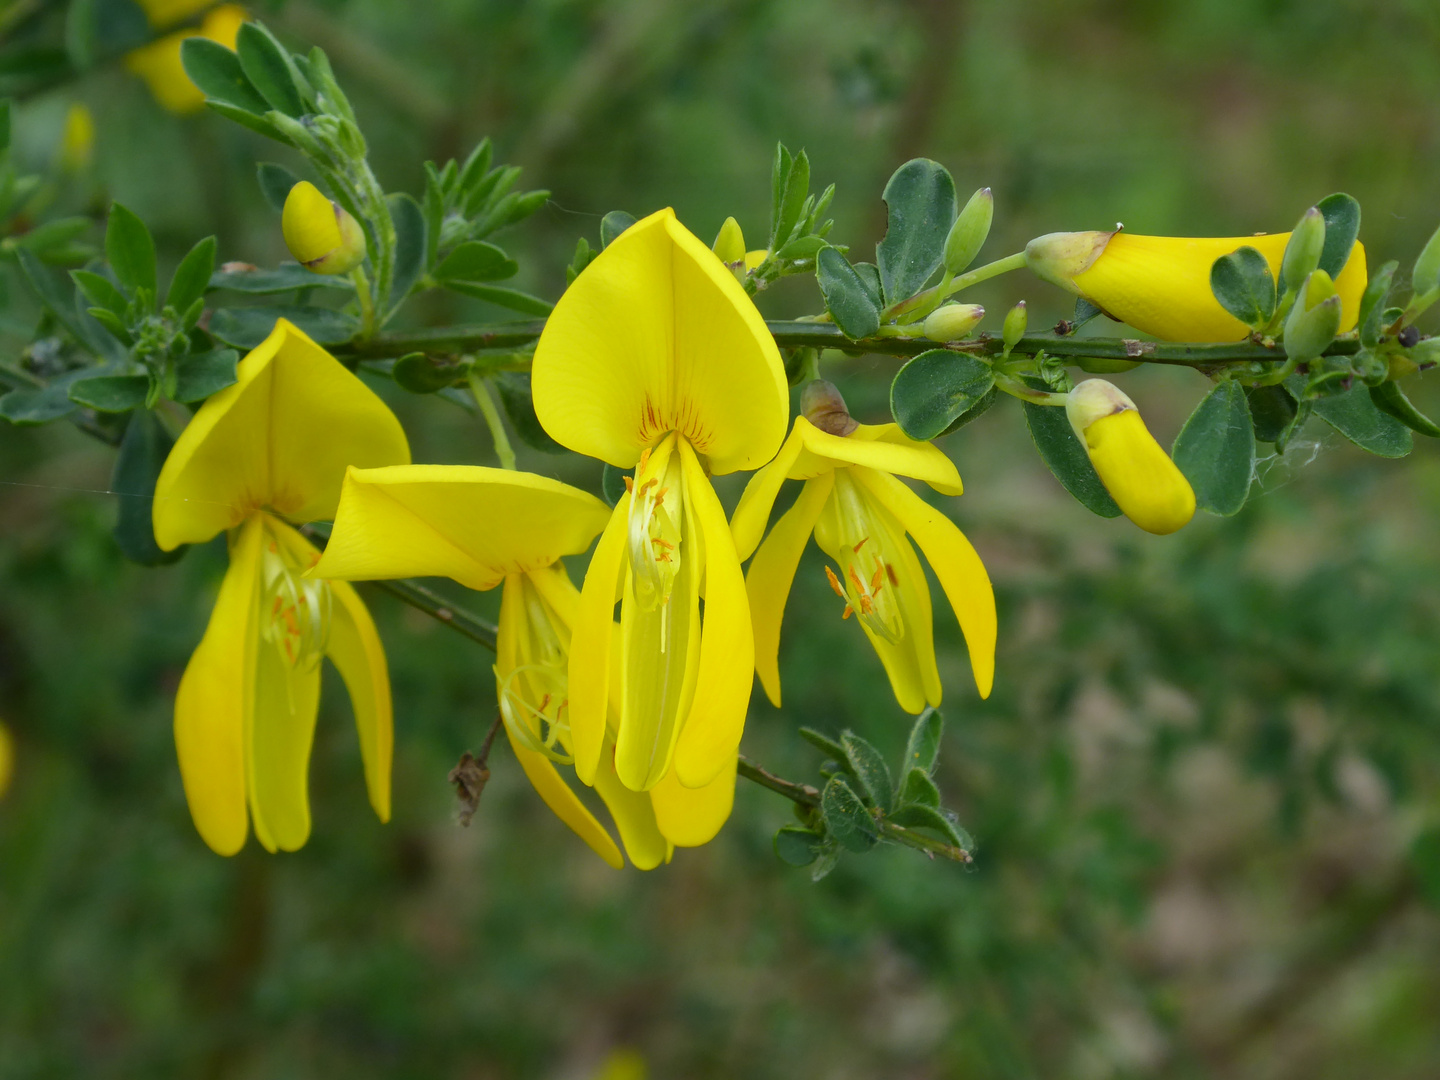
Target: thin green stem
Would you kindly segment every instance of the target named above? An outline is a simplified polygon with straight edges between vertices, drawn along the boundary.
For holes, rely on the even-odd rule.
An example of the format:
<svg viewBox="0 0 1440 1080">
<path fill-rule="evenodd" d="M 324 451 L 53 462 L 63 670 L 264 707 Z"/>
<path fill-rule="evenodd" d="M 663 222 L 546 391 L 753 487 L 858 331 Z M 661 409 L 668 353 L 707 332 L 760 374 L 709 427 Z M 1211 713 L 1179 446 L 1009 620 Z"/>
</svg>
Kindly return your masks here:
<svg viewBox="0 0 1440 1080">
<path fill-rule="evenodd" d="M 483 378 L 472 368 L 468 374 L 468 381 L 471 392 L 491 434 L 496 454 L 503 468 L 513 470 L 517 467 L 515 454 L 504 426 L 487 380 Z"/>
<path fill-rule="evenodd" d="M 413 580 L 380 580 L 367 583 L 372 589 L 386 593 L 425 613 L 493 652 L 496 650 L 497 628 L 478 616 L 449 602 L 429 588 Z"/>
<path fill-rule="evenodd" d="M 1022 251 L 984 265 L 957 276 L 948 281 L 942 280 L 939 284 L 888 307 L 882 312 L 882 322 L 889 321 L 898 315 L 932 302 L 936 302 L 986 280 L 1025 266 L 1025 253 Z"/>
<path fill-rule="evenodd" d="M 995 378 L 996 388 L 1023 401 L 1046 406 L 1065 406 L 1068 401 L 1068 395 L 1037 390 L 1010 376 L 1002 373 L 996 373 Z"/>
<path fill-rule="evenodd" d="M 375 309 L 372 297 L 370 283 L 362 265 L 355 267 L 350 276 L 354 285 L 361 316 L 361 336 L 369 338 L 377 331 L 375 316 Z"/>
</svg>

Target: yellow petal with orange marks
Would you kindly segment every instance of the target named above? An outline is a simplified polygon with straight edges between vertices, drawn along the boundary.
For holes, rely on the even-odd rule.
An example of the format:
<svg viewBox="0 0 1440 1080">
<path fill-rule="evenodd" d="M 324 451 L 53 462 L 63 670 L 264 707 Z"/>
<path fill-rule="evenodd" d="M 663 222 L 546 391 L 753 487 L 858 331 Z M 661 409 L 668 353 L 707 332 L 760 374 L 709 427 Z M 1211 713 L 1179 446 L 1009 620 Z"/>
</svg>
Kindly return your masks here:
<svg viewBox="0 0 1440 1080">
<path fill-rule="evenodd" d="M 1134 235 L 1123 231 L 1115 234 L 1089 268 L 1073 277 L 1074 289 L 1113 317 L 1161 339 L 1198 342 L 1243 340 L 1251 331 L 1221 307 L 1210 289 L 1210 271 L 1215 260 L 1246 245 L 1261 252 L 1277 279 L 1289 233 L 1223 238 L 1183 238 Z M 1342 299 L 1341 332 L 1355 328 L 1360 300 L 1368 281 L 1364 246 L 1357 241 L 1335 284 Z"/>
<path fill-rule="evenodd" d="M 697 679 L 693 701 L 676 745 L 673 766 L 679 782 L 688 788 L 706 787 L 732 759 L 741 739 L 753 680 L 754 642 L 744 580 L 723 510 L 690 444 L 681 441 L 679 446 L 684 467 L 687 498 L 705 542 L 705 604 Z"/>
<path fill-rule="evenodd" d="M 594 552 L 583 583 L 579 608 L 572 630 L 569 675 L 571 737 L 576 773 L 583 783 L 593 786 L 605 736 L 613 638 L 616 583 L 621 577 L 628 533 L 630 498 L 628 491 L 618 502 Z"/>
<path fill-rule="evenodd" d="M 582 553 L 604 528 L 611 511 L 600 499 L 569 485 L 534 474 L 477 466 L 406 465 L 385 468 L 348 470 L 331 538 L 314 576 L 355 580 L 445 575 L 476 591 L 494 588 L 507 574 L 543 568 L 565 555 Z"/>
<path fill-rule="evenodd" d="M 571 449 L 621 468 L 634 467 L 642 451 L 673 429 L 686 437 L 717 474 L 757 467 L 772 458 L 784 437 L 789 394 L 778 350 L 760 314 L 726 265 L 666 209 L 635 223 L 608 246 L 565 292 L 547 321 L 532 363 L 532 390 L 537 417 L 552 438 Z"/>
<path fill-rule="evenodd" d="M 778 708 L 782 702 L 778 665 L 778 653 L 784 610 L 802 553 L 834 484 L 834 475 L 832 471 L 807 481 L 795 503 L 778 521 L 756 553 L 746 576 L 746 586 L 752 621 L 757 675 L 771 702 Z"/>
<path fill-rule="evenodd" d="M 220 855 L 234 855 L 244 844 L 247 833 L 246 741 L 254 695 L 260 562 L 264 530 L 259 516 L 247 520 L 232 540 L 229 565 L 206 630 L 181 679 L 175 702 L 174 734 L 182 779 L 193 821 L 205 842 Z"/>
<path fill-rule="evenodd" d="M 997 621 L 993 589 L 983 564 L 969 541 L 954 523 L 895 478 L 879 472 L 855 469 L 856 479 L 889 511 L 920 547 L 936 574 L 958 620 L 965 638 L 977 687 L 982 698 L 988 697 L 993 684 Z"/>
<path fill-rule="evenodd" d="M 347 466 L 368 467 L 409 463 L 408 443 L 397 419 L 373 391 L 287 320 L 279 319 L 272 333 L 237 365 L 237 382 L 208 399 L 176 441 L 157 479 L 152 519 L 157 543 L 167 551 L 182 544 L 203 542 L 267 505 L 297 524 L 334 516 Z"/>
</svg>

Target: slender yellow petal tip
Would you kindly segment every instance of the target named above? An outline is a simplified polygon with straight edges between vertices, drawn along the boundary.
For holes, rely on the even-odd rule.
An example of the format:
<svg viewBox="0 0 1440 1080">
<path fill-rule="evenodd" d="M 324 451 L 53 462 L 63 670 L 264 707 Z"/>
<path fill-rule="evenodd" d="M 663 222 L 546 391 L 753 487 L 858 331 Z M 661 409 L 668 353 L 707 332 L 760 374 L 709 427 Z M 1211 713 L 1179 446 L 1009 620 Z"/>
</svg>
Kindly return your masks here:
<svg viewBox="0 0 1440 1080">
<path fill-rule="evenodd" d="M 1189 522 L 1195 511 L 1195 497 L 1191 485 L 1147 429 L 1132 400 L 1119 389 L 1105 380 L 1091 379 L 1078 384 L 1070 394 L 1066 410 L 1072 426 L 1087 451 L 1099 477 L 1124 513 L 1141 529 L 1159 535 L 1173 533 Z"/>
<path fill-rule="evenodd" d="M 1082 294 L 1074 279 L 1090 268 L 1101 256 L 1116 233 L 1089 231 L 1085 232 L 1060 232 L 1043 235 L 1030 241 L 1025 250 L 1026 266 L 1039 277 L 1073 293 Z"/>
<path fill-rule="evenodd" d="M 165 110 L 178 114 L 192 113 L 204 107 L 205 96 L 190 80 L 181 60 L 181 46 L 188 37 L 203 36 L 234 50 L 239 28 L 249 17 L 244 8 L 234 4 L 222 4 L 208 12 L 197 33 L 190 30 L 181 30 L 128 53 L 124 59 L 127 69 L 145 80 L 153 96 Z M 185 18 L 207 5 L 178 1 L 172 3 L 156 0 L 150 18 L 151 26 L 160 29 Z"/>
<path fill-rule="evenodd" d="M 282 232 L 288 249 L 297 262 L 316 274 L 335 275 L 347 273 L 363 262 L 367 251 L 364 231 L 354 217 L 336 203 L 328 199 L 309 181 L 301 181 L 292 187 L 286 199 L 282 215 Z"/>
<path fill-rule="evenodd" d="M 95 136 L 94 120 L 90 111 L 83 103 L 75 102 L 68 109 L 58 156 L 59 163 L 66 172 L 79 173 L 87 169 L 92 162 Z"/>
<path fill-rule="evenodd" d="M 940 306 L 924 320 L 923 327 L 925 336 L 931 340 L 941 342 L 961 341 L 978 325 L 985 315 L 985 310 L 981 305 L 953 303 Z"/>
<path fill-rule="evenodd" d="M 10 785 L 14 772 L 14 744 L 8 728 L 4 723 L 0 721 L 0 797 L 4 796 Z"/>
<path fill-rule="evenodd" d="M 788 389 L 778 349 L 758 311 L 730 270 L 667 209 L 635 223 L 610 244 L 560 298 L 538 343 L 532 367 L 532 387 L 538 420 L 555 440 L 578 453 L 602 459 L 619 468 L 633 468 L 644 450 L 654 446 L 671 430 L 683 435 L 717 474 L 756 468 L 772 458 L 784 438 L 788 413 Z"/>
<path fill-rule="evenodd" d="M 737 220 L 732 215 L 725 220 L 712 246 L 712 250 L 721 261 L 732 267 L 744 261 L 746 254 L 743 232 Z"/>
</svg>

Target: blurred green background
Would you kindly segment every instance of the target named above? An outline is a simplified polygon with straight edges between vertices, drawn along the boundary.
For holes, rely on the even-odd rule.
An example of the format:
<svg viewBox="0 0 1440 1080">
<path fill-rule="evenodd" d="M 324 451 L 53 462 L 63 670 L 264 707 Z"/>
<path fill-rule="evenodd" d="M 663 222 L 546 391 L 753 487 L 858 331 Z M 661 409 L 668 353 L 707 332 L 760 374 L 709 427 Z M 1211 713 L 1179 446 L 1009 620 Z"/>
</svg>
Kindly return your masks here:
<svg viewBox="0 0 1440 1080">
<path fill-rule="evenodd" d="M 1440 611 L 1440 463 L 1428 444 L 1400 463 L 1369 458 L 1314 425 L 1283 462 L 1262 461 L 1258 493 L 1237 519 L 1203 517 L 1170 539 L 1091 517 L 1058 487 L 1028 445 L 1017 408 L 1003 405 L 946 441 L 968 490 L 947 508 L 979 547 L 997 586 L 1001 628 L 996 693 L 978 702 L 953 617 L 936 607 L 948 729 L 937 780 L 980 846 L 973 869 L 934 864 L 905 849 L 848 858 L 819 885 L 769 850 L 789 804 L 745 782 L 722 836 L 653 873 L 612 872 L 546 811 L 503 748 L 474 824 L 458 828 L 446 774 L 463 749 L 476 749 L 495 710 L 489 654 L 384 596 L 373 598 L 396 684 L 395 820 L 381 827 L 366 806 L 348 702 L 329 673 L 312 770 L 314 837 L 298 855 L 214 857 L 191 828 L 173 756 L 170 702 L 225 565 L 219 542 L 161 571 L 126 565 L 111 542 L 110 451 L 68 426 L 0 430 L 0 714 L 18 738 L 17 782 L 0 806 L 0 1077 L 543 1078 L 671 1078 L 1427 1078 L 1440 1074 Z M 945 162 L 962 192 L 993 186 L 998 214 L 986 257 L 1006 255 L 1040 232 L 1125 225 L 1135 232 L 1233 235 L 1286 229 L 1306 206 L 1335 189 L 1360 198 L 1371 261 L 1412 258 L 1435 224 L 1434 177 L 1440 173 L 1440 10 L 1428 1 L 1203 0 L 822 2 L 817 0 L 296 1 L 254 9 L 293 45 L 321 44 L 356 103 L 382 183 L 418 194 L 422 159 L 462 155 L 485 133 L 554 200 L 504 241 L 522 256 L 521 286 L 554 297 L 577 236 L 595 238 L 603 212 L 672 206 L 706 240 L 728 213 L 761 237 L 775 140 L 807 149 L 817 181 L 838 183 L 835 238 L 864 250 L 884 228 L 879 191 L 893 167 L 917 154 Z M 199 236 L 217 233 L 222 257 L 272 265 L 284 254 L 277 221 L 253 182 L 256 160 L 296 161 L 214 115 L 167 116 L 117 64 L 19 104 L 16 143 L 33 167 L 48 165 L 69 103 L 87 102 L 99 129 L 93 174 L 69 197 L 96 210 L 118 198 L 152 224 L 171 263 Z M 842 621 L 812 548 L 797 581 L 782 659 L 786 708 L 753 703 L 744 749 L 782 775 L 813 780 L 818 759 L 794 728 L 857 729 L 894 757 L 908 728 L 856 626 Z M 446 403 L 393 395 L 421 461 L 488 462 L 484 426 Z M 1121 380 L 1166 446 L 1205 387 L 1189 370 L 1141 370 Z M 893 360 L 825 361 L 862 420 L 882 420 Z M 1068 313 L 1067 297 L 1018 274 L 975 291 L 993 314 L 1024 295 L 1038 327 Z M 792 278 L 760 298 L 767 315 L 817 311 L 814 284 Z M 417 324 L 506 317 L 449 295 L 417 306 Z M 597 488 L 596 464 L 522 451 L 522 465 Z"/>
</svg>

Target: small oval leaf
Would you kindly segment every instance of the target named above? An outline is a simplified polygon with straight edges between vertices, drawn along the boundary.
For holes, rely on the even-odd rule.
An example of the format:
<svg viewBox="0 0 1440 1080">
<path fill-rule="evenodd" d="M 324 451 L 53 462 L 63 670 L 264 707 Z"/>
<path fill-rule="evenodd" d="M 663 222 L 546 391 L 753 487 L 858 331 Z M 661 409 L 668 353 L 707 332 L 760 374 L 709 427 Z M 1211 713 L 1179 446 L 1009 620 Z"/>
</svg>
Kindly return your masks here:
<svg viewBox="0 0 1440 1080">
<path fill-rule="evenodd" d="M 1211 289 L 1216 299 L 1226 311 L 1253 330 L 1258 330 L 1270 322 L 1276 307 L 1276 285 L 1265 257 L 1253 247 L 1245 246 L 1216 260 L 1212 266 L 1210 276 Z"/>
<path fill-rule="evenodd" d="M 1174 442 L 1172 456 L 1174 463 L 1190 482 L 1195 494 L 1197 507 L 1213 514 L 1230 517 L 1242 508 L 1248 496 L 1255 467 L 1255 440 L 1254 427 L 1244 388 L 1232 380 L 1216 385 L 1194 410 Z"/>
<path fill-rule="evenodd" d="M 871 336 L 878 330 L 880 323 L 880 311 L 860 275 L 836 248 L 826 247 L 820 250 L 816 258 L 816 277 L 828 311 L 837 326 L 848 338 L 855 340 Z"/>
<path fill-rule="evenodd" d="M 1103 485 L 1086 452 L 1077 439 L 1063 408 L 1024 402 L 1023 408 L 1029 432 L 1043 460 L 1054 476 L 1082 505 L 1099 516 L 1113 518 L 1121 515 L 1120 509 Z"/>
<path fill-rule="evenodd" d="M 912 439 L 930 440 L 950 430 L 957 420 L 974 410 L 994 389 L 994 374 L 991 366 L 978 358 L 944 349 L 934 349 L 919 354 L 904 365 L 892 381 L 890 399 L 892 415 L 903 431 Z"/>
<path fill-rule="evenodd" d="M 946 168 L 933 160 L 918 158 L 901 165 L 888 181 L 882 195 L 887 208 L 887 229 L 876 250 L 885 304 L 893 304 L 918 292 L 941 265 L 946 238 L 959 212 L 953 179 Z"/>
</svg>

